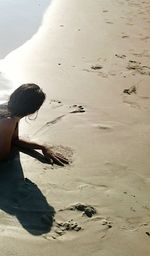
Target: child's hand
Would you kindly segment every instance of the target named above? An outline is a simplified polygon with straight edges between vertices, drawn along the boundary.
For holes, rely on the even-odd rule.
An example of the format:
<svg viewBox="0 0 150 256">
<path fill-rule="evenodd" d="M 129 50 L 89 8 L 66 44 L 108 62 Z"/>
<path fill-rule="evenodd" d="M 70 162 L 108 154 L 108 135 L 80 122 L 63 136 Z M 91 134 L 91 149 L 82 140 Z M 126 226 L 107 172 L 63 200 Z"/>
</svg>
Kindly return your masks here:
<svg viewBox="0 0 150 256">
<path fill-rule="evenodd" d="M 64 166 L 64 164 L 69 164 L 69 161 L 64 157 L 60 154 L 59 153 L 55 153 L 49 149 L 45 147 L 42 149 L 42 152 L 46 159 L 52 164 L 56 164 L 60 166 Z"/>
</svg>

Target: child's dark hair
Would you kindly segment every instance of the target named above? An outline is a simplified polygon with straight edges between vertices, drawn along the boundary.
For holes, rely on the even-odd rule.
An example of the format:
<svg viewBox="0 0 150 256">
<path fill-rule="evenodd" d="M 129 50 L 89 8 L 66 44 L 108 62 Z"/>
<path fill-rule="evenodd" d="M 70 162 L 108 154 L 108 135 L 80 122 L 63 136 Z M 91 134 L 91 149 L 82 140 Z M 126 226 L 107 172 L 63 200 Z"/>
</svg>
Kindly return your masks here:
<svg viewBox="0 0 150 256">
<path fill-rule="evenodd" d="M 11 116 L 24 117 L 28 115 L 32 114 L 39 110 L 39 109 L 43 103 L 46 97 L 45 93 L 44 93 L 38 85 L 31 83 L 27 83 L 29 84 L 24 84 L 17 88 L 10 96 L 8 103 L 8 109 L 11 114 Z"/>
</svg>

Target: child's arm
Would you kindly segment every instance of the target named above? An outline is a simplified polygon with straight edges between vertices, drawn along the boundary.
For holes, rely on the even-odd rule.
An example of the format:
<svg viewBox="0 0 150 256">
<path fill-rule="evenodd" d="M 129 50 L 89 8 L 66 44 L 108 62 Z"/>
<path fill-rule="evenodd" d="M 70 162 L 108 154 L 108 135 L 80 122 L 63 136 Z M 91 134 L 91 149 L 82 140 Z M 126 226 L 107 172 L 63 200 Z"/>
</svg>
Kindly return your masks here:
<svg viewBox="0 0 150 256">
<path fill-rule="evenodd" d="M 37 143 L 30 142 L 17 138 L 19 139 L 14 140 L 14 145 L 18 146 L 22 148 L 33 149 L 42 150 L 46 147 Z"/>
<path fill-rule="evenodd" d="M 44 145 L 43 145 L 36 143 L 28 141 L 23 140 L 19 138 L 18 131 L 18 124 L 14 132 L 12 140 L 12 144 L 16 146 L 21 148 L 26 149 L 41 150 L 46 159 L 51 163 L 55 163 L 59 165 L 64 166 L 64 164 L 69 164 L 68 160 L 61 155 L 59 154 L 54 154 L 54 152 L 49 149 Z"/>
<path fill-rule="evenodd" d="M 19 148 L 30 149 L 41 150 L 43 154 L 48 161 L 53 160 L 50 162 L 58 164 L 59 165 L 64 166 L 64 164 L 69 164 L 68 160 L 61 155 L 60 154 L 56 154 L 45 146 L 37 143 L 31 142 L 26 141 L 18 138 L 19 139 L 14 140 L 14 145 L 21 147 Z"/>
<path fill-rule="evenodd" d="M 18 146 L 22 148 L 32 149 L 36 149 L 43 150 L 44 148 L 45 147 L 39 144 L 26 141 L 19 138 L 18 125 L 17 123 L 17 126 L 13 134 L 12 140 L 12 144 Z"/>
</svg>

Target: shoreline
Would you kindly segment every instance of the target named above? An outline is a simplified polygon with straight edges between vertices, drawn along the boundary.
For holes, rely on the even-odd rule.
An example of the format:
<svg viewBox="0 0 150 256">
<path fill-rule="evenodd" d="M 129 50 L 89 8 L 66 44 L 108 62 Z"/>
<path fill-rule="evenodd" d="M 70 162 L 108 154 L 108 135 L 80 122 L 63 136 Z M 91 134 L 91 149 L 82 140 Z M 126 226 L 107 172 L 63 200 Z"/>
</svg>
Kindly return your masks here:
<svg viewBox="0 0 150 256">
<path fill-rule="evenodd" d="M 38 2 L 32 1 L 24 1 L 23 0 L 21 4 L 18 0 L 12 2 L 8 2 L 1 0 L 0 4 L 1 26 L 0 27 L 1 38 L 0 67 L 0 104 L 6 101 L 9 95 L 14 88 L 13 81 L 6 76 L 8 75 L 3 73 L 3 63 L 7 55 L 21 47 L 27 42 L 31 40 L 38 31 L 43 21 L 44 14 L 51 4 L 52 4 L 50 0 L 42 1 L 38 0 Z M 6 68 L 6 74 L 7 72 L 7 66 Z"/>
<path fill-rule="evenodd" d="M 5 58 L 7 54 L 16 49 L 20 46 L 22 45 L 28 40 L 36 33 L 38 29 L 41 24 L 43 15 L 50 4 L 50 0 L 41 1 L 41 0 L 36 1 L 30 0 L 20 2 L 19 0 L 9 1 L 0 0 L 0 13 L 1 19 L 0 28 L 1 40 L 1 44 L 0 59 Z"/>
</svg>

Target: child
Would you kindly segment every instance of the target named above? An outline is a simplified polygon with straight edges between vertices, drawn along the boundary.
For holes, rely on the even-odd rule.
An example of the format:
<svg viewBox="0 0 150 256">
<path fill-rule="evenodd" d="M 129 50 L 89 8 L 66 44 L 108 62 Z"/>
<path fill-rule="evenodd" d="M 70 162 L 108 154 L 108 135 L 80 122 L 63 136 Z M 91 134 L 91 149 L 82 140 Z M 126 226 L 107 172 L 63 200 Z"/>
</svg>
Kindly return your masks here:
<svg viewBox="0 0 150 256">
<path fill-rule="evenodd" d="M 0 106 L 0 161 L 5 160 L 8 158 L 12 148 L 14 146 L 26 149 L 34 149 L 41 150 L 44 157 L 48 160 L 59 165 L 64 166 L 64 164 L 68 164 L 68 160 L 59 154 L 55 154 L 50 150 L 46 146 L 35 143 L 29 142 L 19 139 L 18 132 L 18 126 L 20 119 L 24 117 L 34 113 L 39 110 L 44 101 L 46 97 L 45 95 L 38 85 L 34 84 L 23 84 L 12 93 L 9 99 L 8 103 Z"/>
</svg>

